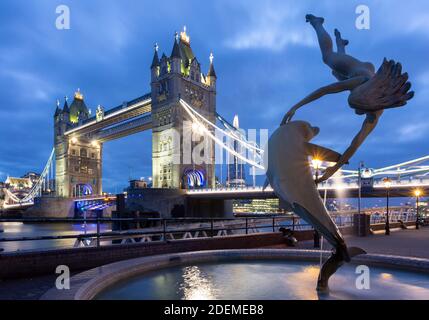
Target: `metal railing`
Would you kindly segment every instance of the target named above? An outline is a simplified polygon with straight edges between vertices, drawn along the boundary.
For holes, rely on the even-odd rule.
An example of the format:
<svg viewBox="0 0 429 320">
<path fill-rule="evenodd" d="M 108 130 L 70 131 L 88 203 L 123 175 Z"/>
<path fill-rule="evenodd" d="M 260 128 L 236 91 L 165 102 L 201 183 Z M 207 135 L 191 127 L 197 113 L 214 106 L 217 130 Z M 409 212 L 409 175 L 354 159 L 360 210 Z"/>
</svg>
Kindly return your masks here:
<svg viewBox="0 0 429 320">
<path fill-rule="evenodd" d="M 178 218 L 174 219 L 144 218 L 99 218 L 77 219 L 55 219 L 51 218 L 31 219 L 0 219 L 0 230 L 3 223 L 15 223 L 29 224 L 33 225 L 66 223 L 71 224 L 82 224 L 86 228 L 79 233 L 65 234 L 54 234 L 33 235 L 17 237 L 5 237 L 0 232 L 0 249 L 3 243 L 10 243 L 68 240 L 75 240 L 74 247 L 99 246 L 108 240 L 108 244 L 121 244 L 133 242 L 171 241 L 195 238 L 209 238 L 265 232 L 276 232 L 282 227 L 289 228 L 294 231 L 299 230 L 309 230 L 313 228 L 301 219 L 290 215 L 283 216 L 230 218 L 232 219 L 218 218 Z M 112 230 L 102 231 L 100 227 L 112 224 Z M 86 225 L 92 225 L 93 231 L 88 231 Z"/>
<path fill-rule="evenodd" d="M 295 231 L 312 230 L 312 226 L 300 218 L 292 215 L 273 215 L 275 216 L 254 217 L 256 216 L 229 218 L 172 218 L 168 219 L 150 218 L 103 218 L 69 219 L 40 218 L 36 219 L 0 219 L 0 253 L 5 244 L 16 243 L 32 243 L 48 241 L 54 241 L 53 246 L 43 247 L 35 246 L 39 249 L 64 248 L 64 246 L 59 247 L 58 242 L 74 239 L 74 243 L 68 243 L 65 247 L 77 247 L 100 246 L 105 243 L 109 245 L 140 242 L 171 241 L 196 238 L 209 238 L 265 232 L 276 232 L 282 227 Z M 14 237 L 8 236 L 7 226 L 14 223 L 35 226 L 54 224 L 81 224 L 79 233 L 72 230 L 61 231 L 59 235 L 55 228 L 41 233 L 35 231 L 36 235 Z M 390 212 L 390 222 L 414 222 L 417 218 L 414 210 L 403 212 Z M 342 213 L 340 214 L 331 214 L 332 220 L 341 228 L 353 226 L 353 213 Z M 370 225 L 385 223 L 385 211 L 380 207 L 380 213 L 371 214 Z M 19 245 L 15 245 L 13 250 L 6 247 L 5 251 L 15 251 L 28 250 Z M 2 225 L 6 233 L 1 233 Z M 103 231 L 107 227 L 112 228 Z"/>
</svg>

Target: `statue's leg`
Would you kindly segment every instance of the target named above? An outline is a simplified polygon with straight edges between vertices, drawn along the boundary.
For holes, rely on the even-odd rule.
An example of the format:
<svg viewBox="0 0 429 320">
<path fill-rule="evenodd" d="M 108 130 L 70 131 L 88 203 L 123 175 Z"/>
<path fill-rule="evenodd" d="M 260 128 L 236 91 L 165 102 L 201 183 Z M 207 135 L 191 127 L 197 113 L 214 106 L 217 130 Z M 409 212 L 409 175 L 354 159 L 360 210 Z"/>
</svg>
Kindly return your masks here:
<svg viewBox="0 0 429 320">
<path fill-rule="evenodd" d="M 335 29 L 335 35 L 336 39 L 337 51 L 339 53 L 345 54 L 346 52 L 345 48 L 349 43 L 349 41 L 344 39 L 342 39 L 341 34 L 338 29 Z"/>
<path fill-rule="evenodd" d="M 314 15 L 308 14 L 305 19 L 312 25 L 315 30 L 317 35 L 320 48 L 322 53 L 323 61 L 330 66 L 332 58 L 333 52 L 333 43 L 330 35 L 325 29 L 323 25 L 324 19 L 319 17 L 315 17 Z"/>
</svg>

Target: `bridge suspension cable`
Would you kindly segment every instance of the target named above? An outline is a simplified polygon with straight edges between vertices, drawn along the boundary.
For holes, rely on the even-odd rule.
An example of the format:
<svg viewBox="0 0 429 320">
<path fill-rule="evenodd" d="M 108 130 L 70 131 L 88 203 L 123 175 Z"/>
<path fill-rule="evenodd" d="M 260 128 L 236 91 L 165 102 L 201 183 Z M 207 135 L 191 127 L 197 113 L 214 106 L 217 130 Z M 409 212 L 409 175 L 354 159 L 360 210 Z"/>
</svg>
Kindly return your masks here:
<svg viewBox="0 0 429 320">
<path fill-rule="evenodd" d="M 207 119 L 199 113 L 193 108 L 187 102 L 180 98 L 180 102 L 183 107 L 189 112 L 187 113 L 192 113 L 202 120 L 204 122 L 215 129 L 220 131 L 220 132 L 238 142 L 246 148 L 249 149 L 254 150 L 262 154 L 264 150 L 254 145 L 247 141 L 242 138 L 238 137 L 234 134 L 228 131 L 223 130 Z M 197 123 L 201 124 L 199 121 Z"/>
<path fill-rule="evenodd" d="M 248 159 L 241 154 L 236 151 L 228 146 L 227 146 L 217 137 L 209 130 L 205 127 L 197 117 L 196 114 L 207 123 L 216 128 L 226 135 L 230 137 L 240 143 L 251 146 L 239 139 L 219 128 L 199 114 L 190 106 L 184 100 L 180 99 L 180 103 L 184 109 L 195 123 L 199 125 L 204 132 L 217 144 L 227 151 L 231 154 L 250 165 L 260 169 L 265 170 L 265 168 L 260 164 L 253 160 Z M 257 149 L 252 146 L 253 150 Z"/>
<path fill-rule="evenodd" d="M 28 204 L 34 202 L 34 198 L 41 195 L 44 190 L 50 190 L 53 186 L 54 171 L 53 168 L 55 152 L 55 149 L 52 149 L 51 153 L 43 170 L 39 178 L 33 185 L 29 192 L 22 198 L 20 198 L 11 191 L 7 189 L 5 189 L 7 197 L 15 204 Z"/>
</svg>

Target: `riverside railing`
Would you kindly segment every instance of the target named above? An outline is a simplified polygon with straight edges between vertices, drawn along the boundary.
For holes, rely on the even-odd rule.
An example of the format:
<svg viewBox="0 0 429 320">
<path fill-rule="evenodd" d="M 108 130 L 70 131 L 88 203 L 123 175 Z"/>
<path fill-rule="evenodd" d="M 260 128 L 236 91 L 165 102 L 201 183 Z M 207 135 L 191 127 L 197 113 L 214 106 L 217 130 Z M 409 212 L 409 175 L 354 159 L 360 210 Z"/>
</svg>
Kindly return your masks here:
<svg viewBox="0 0 429 320">
<path fill-rule="evenodd" d="M 8 243 L 29 243 L 53 241 L 53 246 L 49 246 L 43 249 L 58 248 L 57 241 L 75 240 L 74 244 L 69 243 L 68 247 L 72 246 L 77 247 L 100 246 L 107 241 L 111 244 L 121 244 L 133 242 L 170 241 L 195 238 L 208 238 L 265 232 L 276 232 L 282 227 L 288 228 L 294 231 L 299 230 L 309 230 L 313 228 L 301 219 L 294 216 L 271 216 L 267 217 L 244 217 L 227 219 L 221 218 L 173 218 L 169 219 L 149 218 L 103 218 L 69 219 L 40 218 L 36 219 L 0 219 L 0 227 L 6 228 L 4 233 L 0 233 L 0 249 Z M 7 227 L 10 223 L 37 226 L 62 223 L 63 224 L 82 225 L 79 233 L 68 230 L 60 232 L 53 230 L 40 234 L 40 231 L 24 236 L 14 237 L 7 234 Z M 102 227 L 112 224 L 112 230 L 101 231 Z M 19 251 L 16 245 L 4 251 Z M 91 226 L 93 230 L 88 230 L 87 226 Z M 124 227 L 127 223 L 129 227 Z"/>
<path fill-rule="evenodd" d="M 139 242 L 170 241 L 197 238 L 209 238 L 265 232 L 276 232 L 282 227 L 295 231 L 309 230 L 313 229 L 310 225 L 300 218 L 292 215 L 276 215 L 262 217 L 246 216 L 227 219 L 223 218 L 172 218 L 168 219 L 150 218 L 103 218 L 69 219 L 40 218 L 36 219 L 0 219 L 0 252 L 4 251 L 9 252 L 24 250 L 45 249 L 71 247 L 77 247 L 100 246 L 106 242 L 110 245 Z M 391 211 L 389 217 L 390 222 L 412 222 L 416 220 L 415 211 L 397 212 Z M 347 214 L 343 213 L 330 215 L 340 228 L 353 226 L 353 214 Z M 371 214 L 371 225 L 385 223 L 385 212 L 381 207 L 379 212 Z M 11 223 L 27 227 L 32 226 L 37 231 L 16 230 L 12 233 L 8 232 Z M 74 229 L 62 230 L 46 227 L 55 224 L 66 224 L 74 225 Z M 50 241 L 51 246 L 38 245 L 41 243 L 45 245 Z M 14 234 L 21 234 L 15 238 Z M 41 230 L 36 227 L 43 226 Z M 1 233 L 3 227 L 5 232 Z"/>
</svg>

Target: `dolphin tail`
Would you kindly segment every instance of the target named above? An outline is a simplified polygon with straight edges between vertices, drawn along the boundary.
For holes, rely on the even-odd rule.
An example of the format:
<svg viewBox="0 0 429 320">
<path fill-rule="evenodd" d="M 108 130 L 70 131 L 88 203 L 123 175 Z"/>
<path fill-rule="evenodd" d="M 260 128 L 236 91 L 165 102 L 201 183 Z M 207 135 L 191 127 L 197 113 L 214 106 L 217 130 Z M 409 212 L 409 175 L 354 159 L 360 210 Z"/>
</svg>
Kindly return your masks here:
<svg viewBox="0 0 429 320">
<path fill-rule="evenodd" d="M 353 247 L 347 248 L 345 243 L 339 245 L 336 249 L 335 253 L 333 253 L 323 265 L 321 269 L 317 285 L 317 290 L 320 292 L 328 292 L 329 290 L 328 282 L 330 277 L 346 262 L 350 262 L 351 258 L 361 254 L 366 254 L 366 251 L 362 249 L 357 247 Z"/>
<path fill-rule="evenodd" d="M 348 250 L 348 254 L 350 258 L 352 258 L 359 255 L 363 254 L 367 254 L 368 253 L 364 250 L 358 247 L 349 247 Z"/>
</svg>

